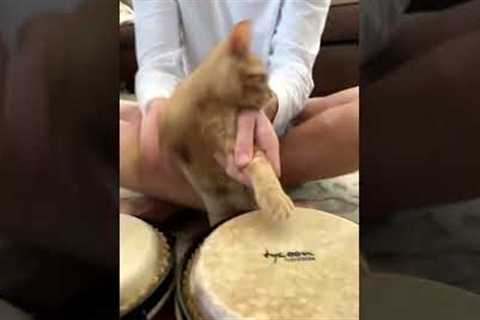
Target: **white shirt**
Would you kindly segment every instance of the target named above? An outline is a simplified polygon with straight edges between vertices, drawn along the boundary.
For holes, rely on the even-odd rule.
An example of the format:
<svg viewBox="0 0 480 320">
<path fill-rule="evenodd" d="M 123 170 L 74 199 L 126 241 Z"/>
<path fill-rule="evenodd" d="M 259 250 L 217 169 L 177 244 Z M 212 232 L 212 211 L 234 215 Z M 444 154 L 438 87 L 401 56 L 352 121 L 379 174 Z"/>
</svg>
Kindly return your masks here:
<svg viewBox="0 0 480 320">
<path fill-rule="evenodd" d="M 136 77 L 136 93 L 142 110 L 146 113 L 146 107 L 152 99 L 160 97 L 169 97 L 177 84 L 199 64 L 213 47 L 227 36 L 236 23 L 245 19 L 251 19 L 253 23 L 253 36 L 252 51 L 263 60 L 268 69 L 270 88 L 278 95 L 279 107 L 273 124 L 278 135 L 283 134 L 291 120 L 301 111 L 313 88 L 312 71 L 314 62 L 319 50 L 321 38 L 331 0 L 134 0 L 137 56 L 139 68 Z"/>
</svg>

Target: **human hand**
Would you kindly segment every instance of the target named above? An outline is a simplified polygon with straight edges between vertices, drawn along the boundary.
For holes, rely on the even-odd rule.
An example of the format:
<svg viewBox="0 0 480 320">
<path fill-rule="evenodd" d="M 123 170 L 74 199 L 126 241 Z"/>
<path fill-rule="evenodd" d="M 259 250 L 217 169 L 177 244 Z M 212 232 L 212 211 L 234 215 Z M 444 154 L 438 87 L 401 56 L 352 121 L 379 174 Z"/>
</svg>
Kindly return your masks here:
<svg viewBox="0 0 480 320">
<path fill-rule="evenodd" d="M 146 115 L 142 115 L 137 103 L 126 101 L 120 101 L 120 182 L 122 186 L 134 188 L 138 188 L 141 183 L 143 173 L 149 171 L 150 175 L 154 172 L 159 172 L 165 166 L 161 164 L 161 154 L 158 141 L 159 117 L 163 111 L 166 101 L 159 100 L 152 102 Z"/>
<path fill-rule="evenodd" d="M 155 99 L 150 104 L 147 113 L 142 117 L 138 136 L 139 159 L 137 168 L 135 185 L 124 187 L 136 190 L 160 200 L 196 208 L 204 208 L 201 199 L 184 176 L 176 159 L 166 146 L 161 135 L 166 119 L 166 112 L 169 105 L 169 99 Z"/>
<path fill-rule="evenodd" d="M 226 159 L 217 159 L 225 168 L 227 174 L 244 185 L 250 185 L 250 181 L 247 175 L 242 170 L 248 165 L 253 158 L 255 147 L 264 151 L 267 158 L 270 162 L 277 176 L 281 175 L 280 167 L 279 141 L 271 122 L 264 111 L 250 110 L 245 110 L 240 112 L 237 121 L 237 131 L 235 148 L 233 154 L 228 154 Z"/>
</svg>

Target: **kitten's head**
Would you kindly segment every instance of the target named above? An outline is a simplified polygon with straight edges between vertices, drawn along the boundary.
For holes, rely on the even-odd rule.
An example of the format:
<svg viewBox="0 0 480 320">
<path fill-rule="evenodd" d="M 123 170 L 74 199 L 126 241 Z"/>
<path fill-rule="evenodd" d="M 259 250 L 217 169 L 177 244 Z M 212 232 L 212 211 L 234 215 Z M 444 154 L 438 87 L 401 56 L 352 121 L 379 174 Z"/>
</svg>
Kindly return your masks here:
<svg viewBox="0 0 480 320">
<path fill-rule="evenodd" d="M 210 57 L 208 63 L 210 91 L 217 97 L 222 100 L 241 108 L 262 108 L 272 97 L 268 84 L 268 79 L 266 71 L 261 60 L 256 57 L 250 50 L 251 38 L 251 23 L 248 19 L 235 25 L 228 37 L 216 48 Z"/>
</svg>

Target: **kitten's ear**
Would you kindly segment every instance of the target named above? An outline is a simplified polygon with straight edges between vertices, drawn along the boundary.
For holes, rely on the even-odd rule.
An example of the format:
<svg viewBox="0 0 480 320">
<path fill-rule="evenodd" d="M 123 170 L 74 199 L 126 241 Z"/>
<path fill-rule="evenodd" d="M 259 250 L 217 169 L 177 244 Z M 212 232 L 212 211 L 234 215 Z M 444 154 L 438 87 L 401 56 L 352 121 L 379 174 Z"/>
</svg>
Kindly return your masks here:
<svg viewBox="0 0 480 320">
<path fill-rule="evenodd" d="M 247 55 L 250 49 L 251 35 L 251 20 L 243 20 L 234 26 L 229 38 L 229 48 L 231 53 L 235 56 L 239 57 L 243 57 Z"/>
</svg>

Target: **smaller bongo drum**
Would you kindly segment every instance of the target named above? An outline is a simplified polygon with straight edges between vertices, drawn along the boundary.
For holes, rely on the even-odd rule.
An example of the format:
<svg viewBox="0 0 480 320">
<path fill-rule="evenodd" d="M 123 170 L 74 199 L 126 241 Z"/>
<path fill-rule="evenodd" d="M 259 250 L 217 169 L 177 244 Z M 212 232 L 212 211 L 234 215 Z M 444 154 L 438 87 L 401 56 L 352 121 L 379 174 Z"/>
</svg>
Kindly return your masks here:
<svg viewBox="0 0 480 320">
<path fill-rule="evenodd" d="M 192 254 L 183 263 L 182 276 L 177 279 L 177 293 L 176 298 L 177 318 L 187 320 L 234 319 L 283 320 L 302 319 L 359 319 L 359 229 L 357 224 L 334 215 L 312 209 L 297 208 L 289 219 L 273 224 L 259 211 L 250 212 L 236 217 L 222 224 L 206 237 L 198 248 L 192 249 Z"/>
<path fill-rule="evenodd" d="M 174 282 L 173 258 L 168 241 L 164 234 L 140 219 L 130 215 L 120 214 L 120 318 L 125 319 L 150 319 L 160 310 L 173 288 Z"/>
</svg>

